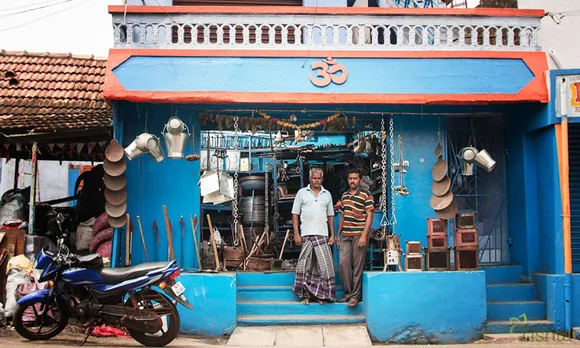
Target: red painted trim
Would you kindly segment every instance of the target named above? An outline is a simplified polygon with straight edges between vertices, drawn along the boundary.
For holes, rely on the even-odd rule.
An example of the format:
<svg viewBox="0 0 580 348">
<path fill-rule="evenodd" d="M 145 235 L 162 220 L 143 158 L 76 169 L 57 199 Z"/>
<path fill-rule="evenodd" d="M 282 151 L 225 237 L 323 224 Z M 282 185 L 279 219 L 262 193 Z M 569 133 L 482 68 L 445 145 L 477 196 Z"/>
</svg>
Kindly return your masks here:
<svg viewBox="0 0 580 348">
<path fill-rule="evenodd" d="M 536 77 L 516 94 L 379 94 L 352 93 L 346 94 L 312 93 L 286 93 L 230 92 L 226 91 L 214 92 L 160 92 L 128 91 L 124 89 L 112 71 L 116 67 L 132 56 L 231 56 L 248 57 L 252 56 L 263 57 L 304 57 L 306 53 L 298 51 L 226 51 L 222 50 L 208 51 L 180 50 L 135 50 L 111 49 L 107 66 L 107 75 L 105 80 L 104 95 L 107 100 L 126 100 L 136 102 L 243 104 L 263 103 L 268 104 L 468 104 L 481 104 L 515 102 L 549 102 L 549 97 L 544 73 L 549 69 L 545 52 L 500 52 L 478 51 L 454 51 L 450 52 L 434 51 L 412 51 L 408 52 L 394 51 L 384 52 L 334 51 L 333 58 L 350 57 L 379 58 L 500 58 L 522 59 Z M 327 51 L 310 51 L 307 56 L 324 58 L 330 53 Z"/>
<path fill-rule="evenodd" d="M 352 7 L 304 7 L 298 6 L 294 7 L 280 6 L 127 6 L 126 13 L 159 13 L 163 14 L 184 13 L 225 14 L 276 14 L 335 15 L 402 15 L 429 16 L 433 15 L 446 16 L 472 16 L 495 17 L 535 17 L 542 18 L 545 14 L 545 10 L 523 9 L 507 9 L 485 8 L 470 9 L 426 8 L 374 8 Z M 109 13 L 125 13 L 125 6 L 112 5 L 108 7 Z"/>
</svg>

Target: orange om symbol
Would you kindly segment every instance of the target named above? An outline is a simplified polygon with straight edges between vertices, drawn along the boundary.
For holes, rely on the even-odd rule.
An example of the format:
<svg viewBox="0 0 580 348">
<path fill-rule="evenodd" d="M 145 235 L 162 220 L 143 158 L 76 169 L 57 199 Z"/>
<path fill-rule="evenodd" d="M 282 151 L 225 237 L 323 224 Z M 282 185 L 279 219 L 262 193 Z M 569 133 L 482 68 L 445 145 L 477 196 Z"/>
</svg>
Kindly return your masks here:
<svg viewBox="0 0 580 348">
<path fill-rule="evenodd" d="M 346 82 L 348 75 L 347 69 L 342 65 L 336 62 L 332 57 L 328 57 L 326 60 L 319 62 L 311 63 L 312 70 L 319 69 L 316 76 L 321 78 L 313 77 L 310 73 L 309 76 L 310 80 L 316 87 L 324 87 L 328 85 L 332 82 L 338 85 L 344 84 Z M 343 73 L 340 75 L 334 75 L 339 71 Z"/>
</svg>

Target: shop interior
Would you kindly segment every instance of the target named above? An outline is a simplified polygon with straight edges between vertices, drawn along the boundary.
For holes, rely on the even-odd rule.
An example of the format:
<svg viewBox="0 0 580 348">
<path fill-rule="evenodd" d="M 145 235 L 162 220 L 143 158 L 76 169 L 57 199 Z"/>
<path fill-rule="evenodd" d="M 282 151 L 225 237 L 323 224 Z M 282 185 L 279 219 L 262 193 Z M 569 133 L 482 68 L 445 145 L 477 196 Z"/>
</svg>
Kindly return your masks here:
<svg viewBox="0 0 580 348">
<path fill-rule="evenodd" d="M 504 214 L 505 193 L 502 183 L 494 186 L 484 181 L 495 181 L 504 168 L 495 161 L 503 145 L 478 133 L 485 128 L 497 130 L 502 117 L 437 117 L 437 146 L 431 151 L 438 158 L 432 171 L 423 173 L 432 182 L 432 198 L 424 203 L 430 205 L 433 213 L 424 224 L 426 240 L 409 241 L 394 231 L 396 199 L 413 194 L 405 181 L 411 165 L 405 150 L 405 134 L 393 121 L 393 114 L 374 112 L 343 112 L 316 110 L 209 109 L 200 112 L 201 146 L 199 157 L 201 173 L 201 220 L 197 222 L 201 238 L 199 254 L 202 269 L 210 270 L 279 272 L 294 270 L 300 249 L 294 242 L 291 209 L 297 191 L 309 183 L 309 170 L 314 167 L 324 170 L 323 187 L 331 192 L 335 206 L 335 231 L 338 225 L 338 211 L 341 194 L 348 188 L 347 179 L 349 167 L 361 168 L 363 175 L 361 186 L 371 191 L 375 204 L 375 214 L 369 237 L 365 270 L 419 271 L 460 269 L 465 270 L 476 269 L 484 256 L 486 263 L 501 263 L 502 253 L 483 253 L 478 248 L 480 241 L 498 243 L 498 233 L 505 233 L 505 218 Z M 482 208 L 486 220 L 498 204 L 489 193 L 500 195 L 500 214 L 493 212 L 497 221 L 486 221 L 487 238 L 477 234 L 484 229 L 476 208 Z M 482 152 L 486 158 L 481 162 L 461 159 Z M 472 193 L 486 184 L 488 196 Z M 334 247 L 335 263 L 339 251 Z M 382 140 L 386 141 L 386 147 L 381 146 Z M 446 137 L 445 128 L 451 129 Z"/>
</svg>

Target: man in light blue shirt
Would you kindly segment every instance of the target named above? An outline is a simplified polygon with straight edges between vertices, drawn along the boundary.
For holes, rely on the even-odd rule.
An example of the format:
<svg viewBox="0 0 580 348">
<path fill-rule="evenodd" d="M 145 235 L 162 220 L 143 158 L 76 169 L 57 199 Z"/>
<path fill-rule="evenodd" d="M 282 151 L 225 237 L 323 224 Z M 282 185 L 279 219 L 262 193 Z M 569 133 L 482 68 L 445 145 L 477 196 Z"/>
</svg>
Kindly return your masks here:
<svg viewBox="0 0 580 348">
<path fill-rule="evenodd" d="M 293 290 L 296 295 L 303 299 L 302 304 L 309 304 L 312 297 L 316 298 L 319 303 L 323 304 L 330 300 L 334 301 L 336 297 L 336 291 L 332 253 L 330 247 L 334 242 L 334 213 L 331 193 L 322 187 L 323 171 L 314 167 L 310 172 L 310 184 L 306 187 L 299 190 L 297 194 L 292 208 L 294 236 L 296 244 L 302 247 L 296 268 L 295 280 Z"/>
</svg>

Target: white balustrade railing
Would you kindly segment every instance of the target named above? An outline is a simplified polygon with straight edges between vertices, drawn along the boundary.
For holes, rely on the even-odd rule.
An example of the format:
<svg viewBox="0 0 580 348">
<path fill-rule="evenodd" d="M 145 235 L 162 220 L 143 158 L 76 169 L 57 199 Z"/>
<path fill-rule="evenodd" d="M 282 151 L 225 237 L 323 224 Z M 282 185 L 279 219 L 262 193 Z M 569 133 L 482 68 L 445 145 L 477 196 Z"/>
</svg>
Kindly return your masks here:
<svg viewBox="0 0 580 348">
<path fill-rule="evenodd" d="M 352 15 L 345 14 L 277 13 L 269 14 L 235 13 L 235 8 L 229 13 L 222 9 L 221 13 L 178 12 L 174 9 L 170 12 L 132 11 L 127 13 L 111 10 L 113 19 L 115 48 L 201 49 L 256 50 L 492 50 L 515 51 L 539 51 L 538 35 L 541 17 L 529 16 L 426 14 L 426 9 L 414 16 L 412 11 L 387 14 L 368 12 L 369 14 L 356 13 Z"/>
</svg>

